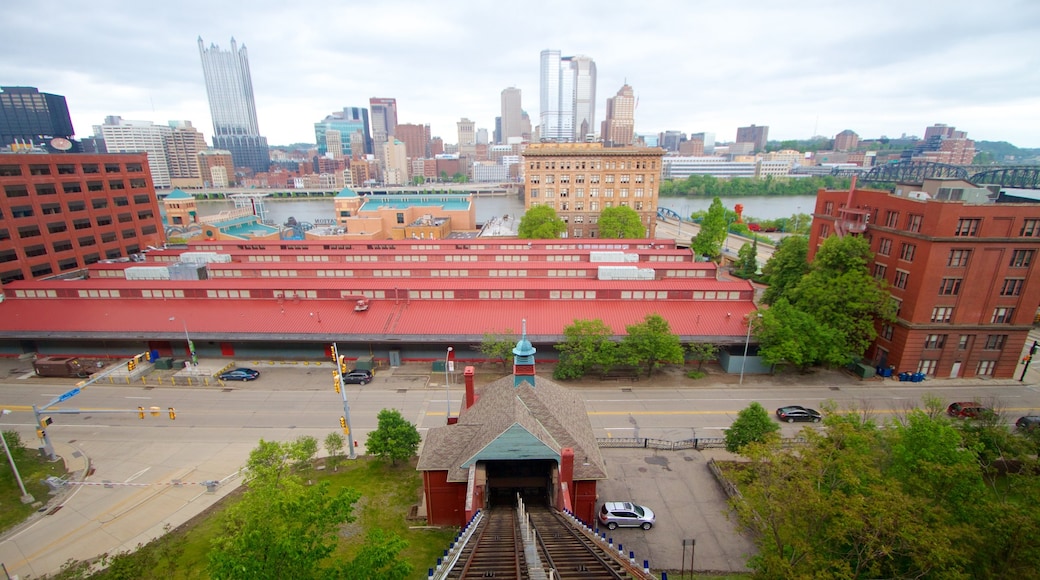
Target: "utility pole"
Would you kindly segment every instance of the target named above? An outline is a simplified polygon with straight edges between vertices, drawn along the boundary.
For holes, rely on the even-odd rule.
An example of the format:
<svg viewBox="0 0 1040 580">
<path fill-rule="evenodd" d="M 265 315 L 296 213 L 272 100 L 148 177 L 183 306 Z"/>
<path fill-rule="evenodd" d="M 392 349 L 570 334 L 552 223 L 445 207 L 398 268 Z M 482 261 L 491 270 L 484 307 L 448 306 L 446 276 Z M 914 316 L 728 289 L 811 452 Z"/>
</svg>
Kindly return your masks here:
<svg viewBox="0 0 1040 580">
<path fill-rule="evenodd" d="M 348 455 L 349 459 L 357 459 L 355 443 L 351 427 L 349 407 L 346 392 L 346 385 L 343 379 L 346 371 L 345 358 L 339 355 L 337 343 L 333 343 L 331 347 L 333 361 L 335 368 L 333 372 L 337 387 L 342 397 L 344 414 L 341 418 L 341 425 L 347 437 L 348 451 Z"/>
<path fill-rule="evenodd" d="M 1019 380 L 1021 382 L 1023 382 L 1026 373 L 1029 368 L 1032 359 L 1035 354 L 1040 346 L 1039 342 L 1034 340 L 1029 352 L 1027 356 L 1023 360 L 1024 366 L 1021 374 Z"/>
</svg>

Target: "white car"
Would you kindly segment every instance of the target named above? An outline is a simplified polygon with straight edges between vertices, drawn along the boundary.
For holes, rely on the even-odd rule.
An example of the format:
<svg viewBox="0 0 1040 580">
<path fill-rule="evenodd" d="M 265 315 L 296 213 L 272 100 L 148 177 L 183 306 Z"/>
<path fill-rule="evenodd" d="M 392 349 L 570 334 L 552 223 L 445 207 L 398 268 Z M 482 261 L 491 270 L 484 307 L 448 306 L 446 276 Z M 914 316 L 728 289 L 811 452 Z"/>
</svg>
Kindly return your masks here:
<svg viewBox="0 0 1040 580">
<path fill-rule="evenodd" d="M 611 531 L 619 527 L 640 527 L 645 530 L 651 529 L 655 521 L 655 514 L 650 508 L 627 502 L 605 502 L 599 513 L 599 523 Z"/>
</svg>

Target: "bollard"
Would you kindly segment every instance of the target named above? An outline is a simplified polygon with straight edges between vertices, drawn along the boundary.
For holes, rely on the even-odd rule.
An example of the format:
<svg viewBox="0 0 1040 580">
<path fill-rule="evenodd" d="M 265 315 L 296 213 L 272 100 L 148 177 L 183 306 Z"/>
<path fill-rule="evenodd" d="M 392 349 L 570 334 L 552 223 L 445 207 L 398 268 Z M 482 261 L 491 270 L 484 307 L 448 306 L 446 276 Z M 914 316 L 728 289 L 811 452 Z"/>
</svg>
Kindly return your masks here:
<svg viewBox="0 0 1040 580">
<path fill-rule="evenodd" d="M 434 574 L 434 569 L 432 568 L 428 568 L 428 578 L 432 578 Z"/>
<path fill-rule="evenodd" d="M 649 575 L 650 569 L 648 561 L 649 560 L 644 560 L 643 563 L 644 572 L 648 573 Z"/>
<path fill-rule="evenodd" d="M 634 551 L 630 551 L 629 554 L 629 556 L 630 562 L 634 564 L 636 560 L 635 561 Z"/>
<path fill-rule="evenodd" d="M 662 572 L 662 576 L 661 580 L 667 580 L 667 572 Z"/>
</svg>

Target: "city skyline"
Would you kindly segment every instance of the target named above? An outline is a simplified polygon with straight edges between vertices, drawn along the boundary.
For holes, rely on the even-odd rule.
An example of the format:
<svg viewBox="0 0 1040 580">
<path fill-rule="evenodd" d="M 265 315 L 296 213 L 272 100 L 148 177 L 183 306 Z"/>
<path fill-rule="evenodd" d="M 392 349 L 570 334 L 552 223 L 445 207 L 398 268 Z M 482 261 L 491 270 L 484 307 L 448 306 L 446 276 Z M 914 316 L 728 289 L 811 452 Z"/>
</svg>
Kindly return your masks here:
<svg viewBox="0 0 1040 580">
<path fill-rule="evenodd" d="M 738 126 L 769 126 L 772 140 L 802 139 L 851 129 L 864 138 L 922 134 L 924 128 L 940 122 L 960 128 L 975 140 L 1008 141 L 1020 147 L 1039 147 L 1040 77 L 1037 72 L 1040 4 L 1008 0 L 982 5 L 961 1 L 944 4 L 944 9 L 882 0 L 868 8 L 809 2 L 790 6 L 756 1 L 733 7 L 662 1 L 643 6 L 581 2 L 562 5 L 535 0 L 505 17 L 497 6 L 471 2 L 437 6 L 406 1 L 354 6 L 340 18 L 366 23 L 332 39 L 316 31 L 340 13 L 334 8 L 321 15 L 266 1 L 243 7 L 190 1 L 178 6 L 146 7 L 120 0 L 105 0 L 89 6 L 67 5 L 56 11 L 32 2 L 0 6 L 6 40 L 0 65 L 0 85 L 37 87 L 43 92 L 66 96 L 78 139 L 109 115 L 164 124 L 171 120 L 189 120 L 211 140 L 212 121 L 195 44 L 197 37 L 225 46 L 232 37 L 248 48 L 260 132 L 271 144 L 314 143 L 314 123 L 345 107 L 363 107 L 373 97 L 396 99 L 399 123 L 430 124 L 431 134 L 452 141 L 457 121 L 466 117 L 490 132 L 501 109 L 501 90 L 512 86 L 522 91 L 524 109 L 535 124 L 539 123 L 539 53 L 547 48 L 595 59 L 598 79 L 596 109 L 605 111 L 605 100 L 626 83 L 635 90 L 635 133 L 714 132 L 720 141 L 733 141 Z M 59 29 L 65 42 L 47 42 Z"/>
</svg>

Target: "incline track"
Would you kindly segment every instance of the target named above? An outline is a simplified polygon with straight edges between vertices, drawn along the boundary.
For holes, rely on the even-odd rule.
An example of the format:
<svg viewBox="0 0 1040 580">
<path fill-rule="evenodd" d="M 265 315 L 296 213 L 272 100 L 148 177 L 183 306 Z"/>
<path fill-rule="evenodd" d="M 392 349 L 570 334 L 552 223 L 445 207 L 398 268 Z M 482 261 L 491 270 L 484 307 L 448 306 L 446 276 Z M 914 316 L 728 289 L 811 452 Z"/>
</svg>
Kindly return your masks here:
<svg viewBox="0 0 1040 580">
<path fill-rule="evenodd" d="M 562 580 L 572 579 L 593 580 L 612 580 L 632 578 L 623 565 L 591 539 L 577 530 L 561 514 L 543 507 L 530 507 L 528 511 L 530 519 L 538 534 L 543 563 L 546 569 L 555 569 L 556 577 Z"/>
<path fill-rule="evenodd" d="M 450 579 L 477 578 L 490 578 L 512 580 L 528 579 L 526 566 L 523 556 L 523 547 L 518 528 L 516 510 L 511 508 L 497 508 L 485 512 L 485 520 L 480 524 L 481 528 L 470 542 L 472 548 L 467 547 L 459 563 L 446 577 Z"/>
</svg>

